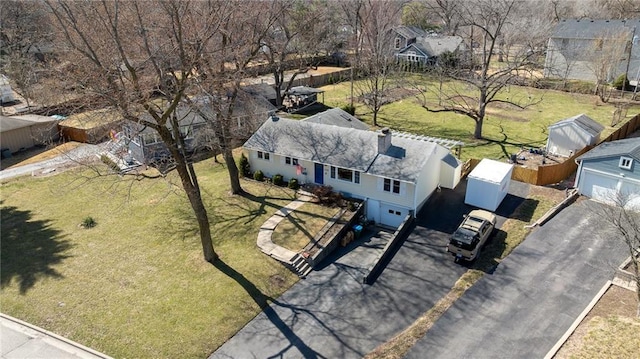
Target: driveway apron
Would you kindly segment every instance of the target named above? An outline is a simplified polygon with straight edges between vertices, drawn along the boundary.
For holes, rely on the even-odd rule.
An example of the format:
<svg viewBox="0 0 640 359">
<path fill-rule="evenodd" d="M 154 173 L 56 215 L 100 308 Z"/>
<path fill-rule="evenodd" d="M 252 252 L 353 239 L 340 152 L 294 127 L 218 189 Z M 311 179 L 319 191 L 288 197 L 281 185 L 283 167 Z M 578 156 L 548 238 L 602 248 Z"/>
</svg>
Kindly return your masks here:
<svg viewBox="0 0 640 359">
<path fill-rule="evenodd" d="M 567 208 L 542 227 L 536 230 L 501 263 L 493 275 L 486 275 L 464 294 L 435 324 L 408 354 L 408 358 L 542 358 L 564 333 L 605 283 L 613 277 L 615 269 L 626 256 L 622 242 L 615 239 L 613 229 L 592 210 L 601 204 L 590 201 L 581 201 Z"/>
</svg>

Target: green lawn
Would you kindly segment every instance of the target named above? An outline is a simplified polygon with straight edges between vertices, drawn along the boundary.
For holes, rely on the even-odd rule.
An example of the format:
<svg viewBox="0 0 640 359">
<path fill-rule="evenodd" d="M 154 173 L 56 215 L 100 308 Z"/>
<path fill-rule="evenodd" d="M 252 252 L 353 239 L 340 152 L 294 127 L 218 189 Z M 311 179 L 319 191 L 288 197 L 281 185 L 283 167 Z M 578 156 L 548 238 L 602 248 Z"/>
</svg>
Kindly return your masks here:
<svg viewBox="0 0 640 359">
<path fill-rule="evenodd" d="M 543 99 L 539 103 L 523 110 L 513 106 L 493 104 L 488 110 L 483 129 L 483 135 L 486 140 L 474 140 L 473 135 L 475 122 L 466 116 L 450 113 L 430 113 L 423 109 L 415 97 L 409 97 L 384 106 L 379 114 L 378 126 L 387 126 L 395 130 L 419 134 L 460 140 L 466 144 L 462 152 L 462 158 L 488 158 L 501 159 L 517 151 L 522 147 L 543 147 L 546 143 L 548 125 L 583 112 L 606 127 L 603 138 L 615 129 L 610 126 L 615 108 L 614 104 L 602 104 L 596 96 L 582 95 L 550 90 L 543 90 L 509 85 L 508 92 L 501 93 L 502 97 L 525 99 Z M 326 106 L 341 107 L 349 103 L 350 86 L 349 81 L 323 87 Z M 372 120 L 370 110 L 363 105 L 356 103 L 356 115 L 371 126 Z M 437 88 L 437 83 L 421 79 L 419 85 L 428 88 Z M 640 112 L 640 106 L 634 106 L 628 110 L 627 119 Z M 437 103 L 434 95 L 428 95 L 427 100 L 432 105 Z"/>
<path fill-rule="evenodd" d="M 276 244 L 289 249 L 295 252 L 301 251 L 315 236 L 340 209 L 337 207 L 333 208 L 311 203 L 306 203 L 294 212 L 290 214 L 278 224 L 272 235 L 272 241 Z"/>
<path fill-rule="evenodd" d="M 294 198 L 294 192 L 288 189 L 246 181 L 242 185 L 252 195 L 243 197 L 228 195 L 228 178 L 224 167 L 206 160 L 196 165 L 205 202 L 213 223 L 214 245 L 223 262 L 216 267 L 204 262 L 193 215 L 184 195 L 177 187 L 178 178 L 134 181 L 111 176 L 84 181 L 89 171 L 72 171 L 46 178 L 23 177 L 1 184 L 1 292 L 2 312 L 29 322 L 115 357 L 144 358 L 203 358 L 222 344 L 258 313 L 269 297 L 276 297 L 297 281 L 297 277 L 283 266 L 260 252 L 256 245 L 258 229 L 274 212 Z M 97 221 L 97 227 L 86 229 L 78 226 L 87 215 Z"/>
</svg>

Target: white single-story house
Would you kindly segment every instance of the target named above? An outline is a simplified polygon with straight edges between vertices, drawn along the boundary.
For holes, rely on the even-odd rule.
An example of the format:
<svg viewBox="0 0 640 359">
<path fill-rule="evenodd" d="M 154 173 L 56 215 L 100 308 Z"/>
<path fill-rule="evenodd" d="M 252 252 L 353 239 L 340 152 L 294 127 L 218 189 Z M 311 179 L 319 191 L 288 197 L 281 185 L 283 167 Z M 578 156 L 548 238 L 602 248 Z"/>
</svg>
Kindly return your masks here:
<svg viewBox="0 0 640 359">
<path fill-rule="evenodd" d="M 629 208 L 640 210 L 640 138 L 630 138 L 621 140 L 602 143 L 576 159 L 578 167 L 575 186 L 580 194 L 605 203 L 624 204 Z"/>
<path fill-rule="evenodd" d="M 570 157 L 577 152 L 588 146 L 595 145 L 599 141 L 601 132 L 604 130 L 604 127 L 584 114 L 565 119 L 553 124 L 548 127 L 549 134 L 546 147 L 546 152 L 557 156 Z"/>
<path fill-rule="evenodd" d="M 366 214 L 369 219 L 386 226 L 397 227 L 408 214 L 418 212 L 438 187 L 454 188 L 460 180 L 462 163 L 454 157 L 446 146 L 461 146 L 460 142 L 403 134 L 394 134 L 388 129 L 377 132 L 344 126 L 294 120 L 271 116 L 243 146 L 248 158 L 252 171 L 262 171 L 268 178 L 278 174 L 282 175 L 285 181 L 295 178 L 302 184 L 309 183 L 328 186 L 348 197 L 366 200 Z"/>
<path fill-rule="evenodd" d="M 59 139 L 59 134 L 57 125 L 58 121 L 57 119 L 50 117 L 35 115 L 23 115 L 19 116 L 0 116 L 0 150 L 8 150 L 12 153 L 38 145 L 47 145 Z"/>
</svg>

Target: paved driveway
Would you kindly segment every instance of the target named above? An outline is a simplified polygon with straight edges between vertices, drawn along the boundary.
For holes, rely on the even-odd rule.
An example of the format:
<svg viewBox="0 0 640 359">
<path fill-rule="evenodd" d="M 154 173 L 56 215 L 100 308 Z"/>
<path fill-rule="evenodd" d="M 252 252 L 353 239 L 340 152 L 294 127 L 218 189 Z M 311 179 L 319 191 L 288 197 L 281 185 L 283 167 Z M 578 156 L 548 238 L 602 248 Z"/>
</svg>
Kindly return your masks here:
<svg viewBox="0 0 640 359">
<path fill-rule="evenodd" d="M 463 183 L 456 191 L 444 190 L 435 194 L 419 215 L 414 229 L 374 284 L 370 286 L 361 283 L 365 270 L 379 253 L 385 242 L 374 237 L 373 241 L 341 250 L 331 257 L 322 270 L 313 272 L 305 279 L 296 284 L 213 354 L 210 358 L 360 358 L 412 323 L 447 293 L 466 268 L 454 263 L 453 258 L 444 251 L 449 236 L 471 208 L 463 204 L 465 187 Z M 516 207 L 522 200 L 528 190 L 528 186 L 516 183 L 512 188 L 514 194 L 507 198 L 500 210 L 506 212 Z"/>
<path fill-rule="evenodd" d="M 567 208 L 542 227 L 536 230 L 501 263 L 493 275 L 486 275 L 471 288 L 441 317 L 427 334 L 413 347 L 407 358 L 542 358 L 564 333 L 606 282 L 613 277 L 615 269 L 625 257 L 625 251 L 620 241 L 614 240 L 612 229 L 590 209 L 600 204 L 590 201 L 581 201 Z"/>
</svg>

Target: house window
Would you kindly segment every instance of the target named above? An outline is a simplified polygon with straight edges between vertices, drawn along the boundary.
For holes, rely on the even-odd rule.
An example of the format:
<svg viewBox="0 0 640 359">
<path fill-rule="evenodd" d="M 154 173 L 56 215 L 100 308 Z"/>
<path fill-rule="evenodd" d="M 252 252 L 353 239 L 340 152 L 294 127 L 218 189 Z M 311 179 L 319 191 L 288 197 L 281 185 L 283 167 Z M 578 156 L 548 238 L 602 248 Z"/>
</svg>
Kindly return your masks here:
<svg viewBox="0 0 640 359">
<path fill-rule="evenodd" d="M 156 137 L 156 133 L 143 133 L 142 136 L 143 144 L 145 145 L 149 145 L 154 144 L 159 142 L 159 139 L 157 135 Z"/>
<path fill-rule="evenodd" d="M 337 173 L 338 175 L 338 179 L 348 181 L 352 181 L 353 179 L 353 171 L 347 169 L 339 168 L 338 169 Z"/>
<path fill-rule="evenodd" d="M 358 184 L 360 183 L 360 172 L 342 168 L 331 166 L 330 173 L 331 178 L 336 178 L 336 173 L 338 179 L 345 181 L 352 182 Z"/>
<path fill-rule="evenodd" d="M 391 192 L 396 194 L 400 194 L 400 181 L 396 180 L 392 180 L 385 177 L 383 185 L 383 190 L 386 192 Z"/>
<path fill-rule="evenodd" d="M 285 162 L 288 166 L 289 165 L 297 166 L 299 162 L 297 158 L 287 157 L 285 157 Z"/>
<path fill-rule="evenodd" d="M 401 39 L 400 37 L 396 37 L 395 40 L 395 49 L 400 49 L 401 45 Z"/>
<path fill-rule="evenodd" d="M 257 154 L 259 159 L 270 160 L 270 153 L 267 152 L 257 151 Z"/>
<path fill-rule="evenodd" d="M 630 170 L 631 170 L 633 159 L 628 157 L 621 157 L 619 163 L 619 167 L 623 169 Z"/>
</svg>

